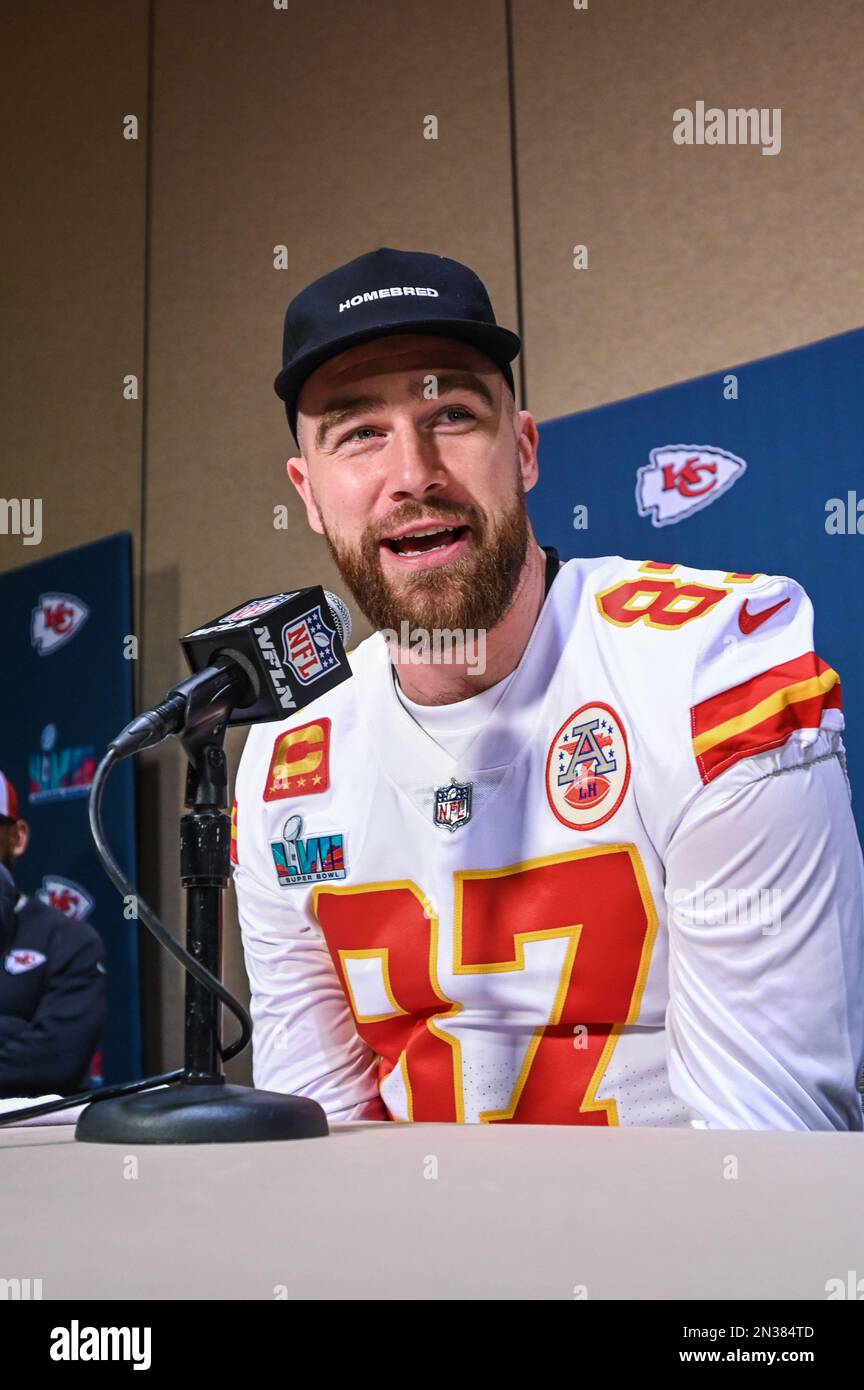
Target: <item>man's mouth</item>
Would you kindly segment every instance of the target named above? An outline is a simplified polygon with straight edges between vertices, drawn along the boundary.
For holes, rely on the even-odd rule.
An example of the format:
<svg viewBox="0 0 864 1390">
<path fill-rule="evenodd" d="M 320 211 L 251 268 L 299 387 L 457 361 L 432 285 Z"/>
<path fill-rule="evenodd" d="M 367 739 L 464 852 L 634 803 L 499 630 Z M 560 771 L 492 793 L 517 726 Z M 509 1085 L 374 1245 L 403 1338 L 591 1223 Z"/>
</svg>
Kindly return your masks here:
<svg viewBox="0 0 864 1390">
<path fill-rule="evenodd" d="M 450 554 L 455 554 L 456 548 L 462 549 L 461 542 L 467 537 L 470 528 L 466 525 L 450 527 L 431 525 L 393 537 L 385 537 L 382 542 L 382 546 L 393 554 L 406 560 L 433 555 L 438 559 L 448 558 Z"/>
</svg>

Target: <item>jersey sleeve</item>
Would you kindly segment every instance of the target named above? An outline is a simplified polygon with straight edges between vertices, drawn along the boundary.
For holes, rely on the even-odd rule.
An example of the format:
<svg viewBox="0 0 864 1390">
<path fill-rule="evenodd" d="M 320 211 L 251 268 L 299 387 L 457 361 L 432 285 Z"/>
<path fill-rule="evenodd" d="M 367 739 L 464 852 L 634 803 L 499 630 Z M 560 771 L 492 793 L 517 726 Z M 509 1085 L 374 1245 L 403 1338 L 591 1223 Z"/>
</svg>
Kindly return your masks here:
<svg viewBox="0 0 864 1390">
<path fill-rule="evenodd" d="M 670 949 L 667 1062 L 671 1088 L 710 1129 L 862 1130 L 862 1108 L 858 1085 L 864 1058 L 864 871 L 844 773 L 828 732 L 804 749 L 790 741 L 780 749 L 747 759 L 705 788 L 686 813 L 667 852 L 665 892 Z"/>
<path fill-rule="evenodd" d="M 814 651 L 812 603 L 799 583 L 787 577 L 763 576 L 758 581 L 732 593 L 709 620 L 695 664 L 690 714 L 692 749 L 701 783 L 707 785 L 741 760 L 785 744 L 790 738 L 805 748 L 813 746 L 819 728 L 841 732 L 844 726 L 839 673 Z"/>
<path fill-rule="evenodd" d="M 864 1056 L 864 866 L 853 817 L 841 734 L 843 727 L 839 675 L 814 651 L 812 606 L 802 587 L 788 578 L 768 578 L 722 609 L 703 641 L 695 673 L 690 731 L 699 784 L 676 827 L 665 854 L 667 916 L 670 946 L 667 1058 L 671 1087 L 699 1118 L 693 1123 L 708 1128 L 861 1130 L 862 1112 L 858 1083 Z"/>
<path fill-rule="evenodd" d="M 253 1027 L 253 1084 L 258 1088 L 316 1099 L 332 1122 L 389 1119 L 378 1088 L 376 1054 L 357 1036 L 351 1013 L 320 928 L 287 899 L 273 880 L 272 863 L 267 863 L 268 840 L 260 801 L 270 755 L 256 728 L 249 735 L 238 773 L 232 831 L 234 881 L 246 968 L 250 984 Z"/>
</svg>

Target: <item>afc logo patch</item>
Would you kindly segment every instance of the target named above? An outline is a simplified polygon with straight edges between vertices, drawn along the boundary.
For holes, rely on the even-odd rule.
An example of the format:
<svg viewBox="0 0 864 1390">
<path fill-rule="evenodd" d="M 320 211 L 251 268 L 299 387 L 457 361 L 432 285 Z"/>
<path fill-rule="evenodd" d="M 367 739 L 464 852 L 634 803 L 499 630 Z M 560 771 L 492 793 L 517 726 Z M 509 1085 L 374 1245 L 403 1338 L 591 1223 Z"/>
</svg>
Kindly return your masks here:
<svg viewBox="0 0 864 1390">
<path fill-rule="evenodd" d="M 330 787 L 329 760 L 331 719 L 324 717 L 283 733 L 277 737 L 269 766 L 263 797 L 265 802 L 301 795 L 306 796 L 327 791 Z"/>
<path fill-rule="evenodd" d="M 619 808 L 626 792 L 630 776 L 629 750 L 623 724 L 611 706 L 596 700 L 580 707 L 563 724 L 552 741 L 546 763 L 546 790 L 551 809 L 559 821 L 570 828 L 582 831 L 595 828 L 609 820 Z"/>
</svg>

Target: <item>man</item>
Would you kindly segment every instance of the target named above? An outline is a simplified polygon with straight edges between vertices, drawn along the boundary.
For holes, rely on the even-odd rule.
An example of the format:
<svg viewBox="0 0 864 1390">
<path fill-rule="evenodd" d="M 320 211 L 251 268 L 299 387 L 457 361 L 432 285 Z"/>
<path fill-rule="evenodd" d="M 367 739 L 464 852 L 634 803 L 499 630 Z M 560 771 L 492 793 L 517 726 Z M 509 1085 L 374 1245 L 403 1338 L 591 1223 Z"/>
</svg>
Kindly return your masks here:
<svg viewBox="0 0 864 1390">
<path fill-rule="evenodd" d="M 19 815 L 17 792 L 9 780 L 0 771 L 0 1097 L 18 1097 L 73 1093 L 86 1087 L 89 1064 L 104 1029 L 106 1014 L 106 987 L 103 943 L 97 932 L 87 924 L 73 919 L 47 904 L 18 892 L 12 874 L 14 862 L 27 848 L 30 827 Z"/>
<path fill-rule="evenodd" d="M 811 603 L 793 579 L 608 557 L 556 563 L 534 540 L 523 499 L 538 477 L 537 427 L 529 411 L 515 411 L 511 366 L 520 340 L 497 324 L 484 287 L 471 270 L 444 257 L 379 248 L 322 277 L 296 297 L 286 313 L 283 369 L 275 382 L 300 450 L 287 471 L 350 590 L 377 632 L 351 654 L 352 678 L 284 722 L 251 730 L 236 783 L 236 889 L 252 998 L 255 1085 L 315 1097 L 334 1121 L 364 1119 L 846 1130 L 863 1128 L 856 1080 L 864 1052 L 864 873 L 845 774 L 839 677 L 813 650 Z M 486 636 L 483 663 L 466 646 L 467 633 Z M 450 664 L 434 635 L 448 629 Z"/>
</svg>

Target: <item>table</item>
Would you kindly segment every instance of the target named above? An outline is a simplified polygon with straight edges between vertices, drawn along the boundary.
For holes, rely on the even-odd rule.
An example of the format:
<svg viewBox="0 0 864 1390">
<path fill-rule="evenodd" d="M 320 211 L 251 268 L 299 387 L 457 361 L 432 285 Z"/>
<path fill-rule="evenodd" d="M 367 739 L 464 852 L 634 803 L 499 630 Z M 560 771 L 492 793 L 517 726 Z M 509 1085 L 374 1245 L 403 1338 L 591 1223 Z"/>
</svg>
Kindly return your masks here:
<svg viewBox="0 0 864 1390">
<path fill-rule="evenodd" d="M 826 1300 L 826 1281 L 864 1275 L 864 1134 L 719 1132 L 643 1128 L 367 1123 L 333 1126 L 329 1138 L 290 1142 L 173 1147 L 77 1144 L 71 1126 L 0 1128 L 0 1278 L 41 1278 L 43 1299 L 574 1299 L 737 1299 Z"/>
</svg>

